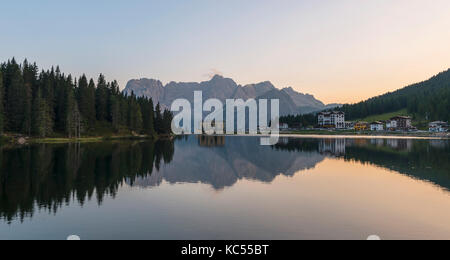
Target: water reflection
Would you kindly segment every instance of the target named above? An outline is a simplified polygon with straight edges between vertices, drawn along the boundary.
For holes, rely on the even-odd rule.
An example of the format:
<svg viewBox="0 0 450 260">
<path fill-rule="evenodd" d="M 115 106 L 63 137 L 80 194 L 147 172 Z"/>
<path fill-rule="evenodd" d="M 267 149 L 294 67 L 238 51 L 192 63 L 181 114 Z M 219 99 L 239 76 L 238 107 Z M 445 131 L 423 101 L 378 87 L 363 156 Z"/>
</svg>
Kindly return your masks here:
<svg viewBox="0 0 450 260">
<path fill-rule="evenodd" d="M 226 137 L 224 136 L 211 136 L 199 135 L 198 137 L 197 135 L 199 145 L 201 146 L 208 147 L 224 147 L 226 142 Z"/>
<path fill-rule="evenodd" d="M 364 138 L 360 139 L 355 139 L 351 138 L 347 139 L 319 139 L 315 141 L 318 145 L 317 149 L 318 153 L 331 157 L 341 158 L 347 161 L 351 161 L 370 164 L 388 169 L 422 180 L 428 181 L 440 186 L 446 190 L 450 190 L 450 144 L 449 140 L 426 140 L 404 139 L 368 139 Z M 301 139 L 288 139 L 276 146 L 279 150 L 301 151 L 308 141 Z"/>
<path fill-rule="evenodd" d="M 238 180 L 243 179 L 257 180 L 263 182 L 271 182 L 280 174 L 291 176 L 299 171 L 312 168 L 324 159 L 323 155 L 319 154 L 312 150 L 301 153 L 293 153 L 271 147 L 260 146 L 259 138 L 243 137 L 192 137 L 181 140 L 176 143 L 176 155 L 171 163 L 163 166 L 159 171 L 155 172 L 147 178 L 136 180 L 135 184 L 140 186 L 147 187 L 157 186 L 164 180 L 170 183 L 202 183 L 209 184 L 215 189 L 219 190 L 234 185 Z"/>
<path fill-rule="evenodd" d="M 22 220 L 33 215 L 38 210 L 46 210 L 54 212 L 75 200 L 82 204 L 94 198 L 100 205 L 106 196 L 116 197 L 120 187 L 125 184 L 142 187 L 156 187 L 165 181 L 172 184 L 179 183 L 202 183 L 210 185 L 217 191 L 232 186 L 242 179 L 270 183 L 279 175 L 292 176 L 299 172 L 313 168 L 327 158 L 370 164 L 389 169 L 422 180 L 432 182 L 448 190 L 450 189 L 450 146 L 447 140 L 377 139 L 320 139 L 282 138 L 279 144 L 269 147 L 259 146 L 259 138 L 243 137 L 198 137 L 190 136 L 171 141 L 147 142 L 117 142 L 93 144 L 35 145 L 24 147 L 3 147 L 0 151 L 0 217 L 8 222 L 18 218 Z"/>
<path fill-rule="evenodd" d="M 125 181 L 132 184 L 138 178 L 143 178 L 152 174 L 154 169 L 158 170 L 162 163 L 168 163 L 172 160 L 174 153 L 174 143 L 170 141 L 160 141 L 156 143 L 150 142 L 127 142 L 92 144 L 44 145 L 33 145 L 22 148 L 14 148 L 3 147 L 0 152 L 0 218 L 10 221 L 17 217 L 22 220 L 26 217 L 32 217 L 34 212 L 42 209 L 55 212 L 61 207 L 75 199 L 82 205 L 96 195 L 96 199 L 100 205 L 106 195 L 115 197 L 118 189 Z"/>
</svg>

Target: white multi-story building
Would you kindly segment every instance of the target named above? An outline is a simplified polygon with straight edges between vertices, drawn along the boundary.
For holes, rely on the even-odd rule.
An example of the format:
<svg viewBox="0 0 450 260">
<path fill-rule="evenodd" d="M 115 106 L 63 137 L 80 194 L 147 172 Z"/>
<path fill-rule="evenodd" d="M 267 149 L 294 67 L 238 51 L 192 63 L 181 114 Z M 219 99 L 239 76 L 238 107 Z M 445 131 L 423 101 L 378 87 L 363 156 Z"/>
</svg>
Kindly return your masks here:
<svg viewBox="0 0 450 260">
<path fill-rule="evenodd" d="M 343 112 L 338 111 L 334 111 L 332 112 L 322 112 L 318 114 L 318 122 L 319 126 L 326 128 L 330 128 L 343 129 L 346 127 L 345 120 L 345 113 Z"/>
<path fill-rule="evenodd" d="M 394 129 L 403 130 L 407 130 L 412 128 L 412 118 L 407 116 L 398 116 L 396 117 L 395 117 L 390 120 L 392 125 L 391 128 Z"/>
<path fill-rule="evenodd" d="M 370 124 L 371 131 L 384 131 L 384 123 L 380 122 L 376 121 L 378 122 L 374 122 Z"/>
</svg>

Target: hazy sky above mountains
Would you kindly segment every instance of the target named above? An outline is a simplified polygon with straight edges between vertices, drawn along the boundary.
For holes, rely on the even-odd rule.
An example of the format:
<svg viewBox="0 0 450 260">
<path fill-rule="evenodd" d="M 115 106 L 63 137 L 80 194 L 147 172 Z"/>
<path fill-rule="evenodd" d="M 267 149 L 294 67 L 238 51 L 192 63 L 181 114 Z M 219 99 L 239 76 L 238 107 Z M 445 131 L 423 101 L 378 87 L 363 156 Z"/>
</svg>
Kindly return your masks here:
<svg viewBox="0 0 450 260">
<path fill-rule="evenodd" d="M 123 89 L 128 79 L 146 77 L 159 79 L 163 81 L 207 81 L 210 74 L 219 73 L 234 79 L 240 84 L 254 83 L 269 80 L 280 88 L 291 86 L 298 91 L 313 94 L 325 103 L 358 101 L 426 79 L 450 67 L 450 0 L 323 0 L 319 1 L 283 0 L 167 0 L 155 1 L 143 0 L 121 1 L 117 0 L 37 1 L 1 1 L 0 59 L 3 61 L 14 56 L 20 60 L 26 57 L 45 68 L 59 64 L 63 72 L 70 72 L 78 76 L 84 72 L 93 77 L 103 72 L 109 80 L 118 79 Z"/>
</svg>

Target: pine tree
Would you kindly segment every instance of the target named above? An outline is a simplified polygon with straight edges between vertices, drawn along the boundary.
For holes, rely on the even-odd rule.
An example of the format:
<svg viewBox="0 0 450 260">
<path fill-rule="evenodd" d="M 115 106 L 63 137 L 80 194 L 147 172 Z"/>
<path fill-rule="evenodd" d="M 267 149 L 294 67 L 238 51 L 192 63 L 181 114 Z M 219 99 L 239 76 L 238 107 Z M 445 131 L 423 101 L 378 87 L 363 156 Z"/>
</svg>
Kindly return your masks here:
<svg viewBox="0 0 450 260">
<path fill-rule="evenodd" d="M 118 96 L 114 95 L 111 95 L 110 98 L 109 102 L 110 118 L 111 123 L 115 131 L 119 131 L 120 127 L 120 116 L 121 118 L 120 111 L 120 103 L 118 99 Z"/>
<path fill-rule="evenodd" d="M 147 131 L 149 135 L 154 136 L 156 135 L 155 124 L 155 112 L 153 100 L 150 98 L 148 101 L 148 108 L 147 108 L 149 115 L 148 127 Z"/>
<path fill-rule="evenodd" d="M 155 114 L 153 106 L 153 103 L 151 99 L 145 99 L 143 98 L 139 100 L 139 102 L 141 107 L 143 122 L 143 129 L 146 134 L 149 135 L 153 136 L 155 134 L 154 123 L 154 118 Z"/>
<path fill-rule="evenodd" d="M 162 134 L 164 131 L 164 124 L 162 115 L 161 108 L 160 104 L 158 103 L 156 107 L 155 114 L 155 121 L 154 126 L 155 124 L 155 130 L 157 134 Z"/>
<path fill-rule="evenodd" d="M 108 94 L 108 89 L 106 81 L 104 76 L 101 74 L 99 77 L 96 92 L 96 112 L 97 120 L 100 121 L 104 121 L 107 119 L 108 113 L 107 109 L 108 107 L 108 99 L 109 101 Z"/>
<path fill-rule="evenodd" d="M 38 136 L 40 137 L 45 136 L 45 131 L 43 122 L 41 119 L 42 112 L 41 111 L 41 105 L 42 101 L 41 92 L 42 91 L 38 90 L 35 95 L 33 99 L 32 108 L 32 128 L 31 126 L 32 131 L 32 135 Z"/>
<path fill-rule="evenodd" d="M 135 119 L 136 121 L 134 123 L 133 128 L 136 133 L 141 133 L 142 131 L 143 124 L 141 108 L 140 107 L 136 102 L 135 104 L 135 108 L 136 110 L 135 115 Z"/>
<path fill-rule="evenodd" d="M 44 81 L 41 86 L 42 86 L 42 90 L 41 88 L 42 93 L 42 97 L 47 105 L 51 110 L 52 111 L 49 111 L 51 119 L 54 120 L 55 118 L 55 95 L 56 97 L 55 89 L 57 82 L 56 74 L 54 68 L 52 67 L 51 71 L 46 72 L 44 77 Z"/>
<path fill-rule="evenodd" d="M 4 96 L 3 79 L 2 71 L 0 69 L 0 134 L 3 134 L 4 128 L 4 108 L 3 98 Z"/>
<path fill-rule="evenodd" d="M 140 107 L 137 102 L 135 97 L 133 93 L 132 95 L 129 99 L 129 114 L 128 118 L 129 124 L 130 129 L 136 133 L 140 133 L 142 130 L 143 123 L 142 116 L 142 112 Z"/>
<path fill-rule="evenodd" d="M 75 98 L 74 91 L 74 87 L 67 88 L 65 100 L 65 108 L 66 106 L 65 113 L 65 118 L 66 124 L 65 131 L 69 138 L 76 137 L 80 137 L 82 129 L 82 118 L 81 114 L 79 110 L 78 104 Z M 71 86 L 71 80 L 69 75 L 68 81 L 70 87 Z"/>
<path fill-rule="evenodd" d="M 55 127 L 58 132 L 63 133 L 67 133 L 67 115 L 69 111 L 68 108 L 68 103 L 67 96 L 68 92 L 73 88 L 72 84 L 71 75 L 67 78 L 61 75 L 57 67 L 55 90 L 55 108 L 54 106 L 55 114 Z"/>
<path fill-rule="evenodd" d="M 32 95 L 31 91 L 32 91 L 28 86 L 24 85 L 23 94 L 23 114 L 22 133 L 23 133 L 27 135 L 31 135 L 31 129 L 32 113 L 31 108 L 32 110 Z"/>
<path fill-rule="evenodd" d="M 79 95 L 78 93 L 78 103 L 81 115 L 86 123 L 87 128 L 90 129 L 94 128 L 96 119 L 95 96 L 95 84 L 92 78 L 88 84 L 87 78 L 84 74 L 79 80 L 78 83 L 79 87 L 78 88 Z"/>
<path fill-rule="evenodd" d="M 25 100 L 24 96 L 25 90 L 24 83 L 21 70 L 18 64 L 13 60 L 8 66 L 8 70 L 9 72 L 7 81 L 10 83 L 7 86 L 7 95 L 6 99 L 7 105 L 6 104 L 8 123 L 8 129 L 13 132 L 19 133 L 23 131 L 23 126 L 25 110 L 24 111 Z"/>
<path fill-rule="evenodd" d="M 112 125 L 115 131 L 119 131 L 121 122 L 120 101 L 120 93 L 119 86 L 117 82 L 118 81 L 113 81 L 110 85 L 109 91 L 108 110 L 108 120 Z"/>
<path fill-rule="evenodd" d="M 124 97 L 120 98 L 120 119 L 121 125 L 125 126 L 129 126 L 129 117 L 128 119 L 129 113 L 129 104 L 128 99 L 129 98 Z"/>
<path fill-rule="evenodd" d="M 23 67 L 22 71 L 24 85 L 23 86 L 23 109 L 24 111 L 22 127 L 22 132 L 28 135 L 31 135 L 31 131 L 32 111 L 31 113 L 32 101 L 33 92 L 37 87 L 37 76 L 38 70 L 36 64 L 30 65 L 26 59 L 21 67 Z"/>
<path fill-rule="evenodd" d="M 23 64 L 23 75 L 24 83 L 27 88 L 31 89 L 32 94 L 35 94 L 35 92 L 38 86 L 38 68 L 36 64 L 29 64 L 26 58 Z"/>
<path fill-rule="evenodd" d="M 163 128 L 162 132 L 165 134 L 170 134 L 172 133 L 171 126 L 171 122 L 172 124 L 173 117 L 172 113 L 168 110 L 166 109 L 163 114 Z"/>
<path fill-rule="evenodd" d="M 41 91 L 37 90 L 36 96 L 34 97 L 32 107 L 33 107 L 32 112 L 32 125 L 31 129 L 32 134 L 39 137 L 44 138 L 52 134 L 53 124 L 53 120 L 51 119 L 51 115 L 50 108 L 46 102 L 42 97 Z"/>
</svg>

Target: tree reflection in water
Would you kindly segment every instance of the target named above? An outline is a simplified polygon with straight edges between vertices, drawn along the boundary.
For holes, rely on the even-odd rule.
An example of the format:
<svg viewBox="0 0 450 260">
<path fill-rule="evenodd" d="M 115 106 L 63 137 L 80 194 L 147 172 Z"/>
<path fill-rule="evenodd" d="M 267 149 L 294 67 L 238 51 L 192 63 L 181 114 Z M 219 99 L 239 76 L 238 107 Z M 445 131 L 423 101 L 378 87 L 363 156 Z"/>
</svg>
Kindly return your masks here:
<svg viewBox="0 0 450 260">
<path fill-rule="evenodd" d="M 32 145 L 21 148 L 9 148 L 3 147 L 0 151 L 0 217 L 9 222 L 16 218 L 32 217 L 35 209 L 55 212 L 64 205 L 70 203 L 74 197 L 82 206 L 86 200 L 91 200 L 95 193 L 97 202 L 101 204 L 105 196 L 115 197 L 120 186 L 127 182 L 132 184 L 136 178 L 150 176 L 154 168 L 159 169 L 162 163 L 168 163 L 172 160 L 174 152 L 174 141 L 160 141 L 156 142 L 118 142 L 91 144 L 37 145 Z"/>
</svg>

